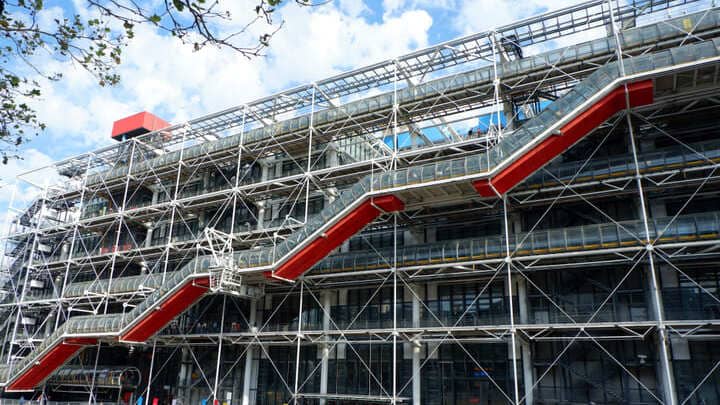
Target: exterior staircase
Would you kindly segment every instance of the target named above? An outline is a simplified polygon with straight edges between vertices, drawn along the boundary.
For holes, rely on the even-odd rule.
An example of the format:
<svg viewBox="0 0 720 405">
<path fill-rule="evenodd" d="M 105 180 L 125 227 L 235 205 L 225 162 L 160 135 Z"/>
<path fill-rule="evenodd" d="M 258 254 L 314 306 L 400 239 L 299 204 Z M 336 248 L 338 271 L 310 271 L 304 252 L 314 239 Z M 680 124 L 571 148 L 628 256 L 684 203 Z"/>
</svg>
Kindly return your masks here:
<svg viewBox="0 0 720 405">
<path fill-rule="evenodd" d="M 483 197 L 501 196 L 565 151 L 617 112 L 654 103 L 653 78 L 699 67 L 720 63 L 720 39 L 683 46 L 681 52 L 666 50 L 626 59 L 623 77 L 616 61 L 603 66 L 517 130 L 507 134 L 489 151 L 457 159 L 410 167 L 364 177 L 283 242 L 271 248 L 239 252 L 232 254 L 233 270 L 245 274 L 264 274 L 267 278 L 290 282 L 294 281 L 346 240 L 382 215 L 404 210 L 408 194 L 415 190 L 432 191 L 448 185 L 472 186 Z M 143 342 L 158 332 L 174 318 L 210 291 L 212 270 L 216 262 L 212 256 L 198 256 L 170 275 L 143 301 L 126 313 L 71 317 L 22 360 L 0 369 L 0 381 L 4 381 L 5 391 L 28 391 L 38 387 L 57 369 L 68 361 L 85 346 L 111 341 L 134 343 Z"/>
</svg>

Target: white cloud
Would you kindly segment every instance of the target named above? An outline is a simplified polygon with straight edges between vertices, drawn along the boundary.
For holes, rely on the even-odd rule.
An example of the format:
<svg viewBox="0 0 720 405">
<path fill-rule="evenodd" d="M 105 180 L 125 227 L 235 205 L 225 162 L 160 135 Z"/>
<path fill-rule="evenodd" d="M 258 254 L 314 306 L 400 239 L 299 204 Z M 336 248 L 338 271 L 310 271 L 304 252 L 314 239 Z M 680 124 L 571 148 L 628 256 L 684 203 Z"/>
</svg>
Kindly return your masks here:
<svg viewBox="0 0 720 405">
<path fill-rule="evenodd" d="M 460 31 L 467 34 L 483 31 L 504 25 L 520 19 L 580 3 L 583 0 L 525 0 L 521 1 L 507 0 L 462 0 L 458 6 L 458 10 L 456 19 L 456 23 Z"/>
<path fill-rule="evenodd" d="M 249 60 L 230 50 L 207 47 L 198 52 L 149 26 L 136 26 L 135 37 L 122 54 L 123 63 L 118 70 L 123 80 L 115 88 L 100 88 L 91 76 L 76 66 L 49 61 L 46 67 L 64 71 L 64 80 L 54 83 L 47 83 L 42 99 L 34 105 L 49 128 L 49 135 L 38 138 L 35 142 L 51 141 L 52 155 L 62 153 L 61 146 L 77 153 L 110 143 L 109 134 L 113 120 L 141 110 L 149 110 L 174 123 L 229 107 L 239 105 L 294 85 L 320 79 L 329 75 L 402 54 L 416 48 L 426 46 L 432 19 L 426 11 L 408 11 L 377 22 L 370 22 L 362 16 L 368 11 L 363 4 L 353 1 L 342 1 L 319 7 L 299 7 L 291 3 L 277 11 L 276 21 L 285 20 L 285 26 L 273 38 L 267 56 Z M 231 32 L 254 16 L 250 1 L 232 3 L 234 20 L 222 23 L 222 29 Z M 247 34 L 253 40 L 268 27 L 259 24 Z"/>
<path fill-rule="evenodd" d="M 290 8 L 283 14 L 289 25 L 272 40 L 272 52 L 269 59 L 269 77 L 278 79 L 289 78 L 296 82 L 306 82 L 320 79 L 353 68 L 369 64 L 400 55 L 416 48 L 427 46 L 427 33 L 432 23 L 432 19 L 426 11 L 408 11 L 398 16 L 389 18 L 379 23 L 370 23 L 363 19 L 351 17 L 335 8 L 312 10 L 305 8 Z M 292 23 L 302 21 L 302 24 Z"/>
<path fill-rule="evenodd" d="M 398 13 L 408 10 L 415 10 L 419 9 L 430 10 L 452 10 L 458 8 L 457 0 L 383 0 L 384 17 L 387 18 Z"/>
<path fill-rule="evenodd" d="M 41 188 L 52 184 L 58 180 L 57 173 L 55 170 L 48 167 L 55 161 L 50 156 L 34 148 L 30 148 L 23 152 L 23 159 L 15 160 L 10 160 L 6 165 L 2 165 L 0 179 L 0 207 L 3 208 L 0 212 L 4 213 L 11 202 L 14 208 L 20 208 L 26 205 L 30 201 L 40 192 Z M 15 178 L 20 175 L 23 176 L 19 179 Z"/>
</svg>

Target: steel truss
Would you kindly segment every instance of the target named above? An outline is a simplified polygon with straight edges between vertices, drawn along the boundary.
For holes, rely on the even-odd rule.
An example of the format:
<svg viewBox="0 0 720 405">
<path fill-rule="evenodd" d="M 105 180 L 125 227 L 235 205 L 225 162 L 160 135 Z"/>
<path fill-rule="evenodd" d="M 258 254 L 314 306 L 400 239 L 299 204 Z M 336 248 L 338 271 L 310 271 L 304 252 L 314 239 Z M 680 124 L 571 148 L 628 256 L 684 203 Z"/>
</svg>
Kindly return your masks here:
<svg viewBox="0 0 720 405">
<path fill-rule="evenodd" d="M 278 245 L 311 222 L 321 207 L 331 203 L 366 174 L 379 175 L 400 169 L 472 155 L 493 149 L 530 115 L 537 100 L 556 100 L 602 65 L 615 61 L 623 78 L 626 58 L 717 38 L 720 28 L 706 21 L 720 15 L 714 5 L 693 1 L 634 1 L 624 2 L 593 1 L 439 45 L 252 102 L 59 162 L 46 170 L 71 179 L 64 186 L 34 184 L 35 171 L 19 177 L 18 187 L 36 188 L 37 200 L 19 210 L 12 205 L 3 261 L 7 295 L 0 308 L 5 315 L 2 358 L 10 370 L 53 331 L 77 315 L 108 315 L 133 309 L 194 257 L 211 256 L 211 294 L 192 317 L 187 315 L 144 344 L 135 344 L 131 350 L 149 354 L 145 379 L 134 394 L 150 398 L 178 363 L 177 396 L 201 395 L 220 402 L 230 390 L 233 402 L 256 403 L 260 367 L 268 368 L 281 390 L 276 399 L 296 403 L 422 403 L 429 370 L 450 346 L 474 368 L 496 400 L 516 404 L 558 400 L 547 393 L 550 382 L 568 374 L 605 393 L 606 400 L 693 403 L 716 376 L 720 361 L 710 363 L 689 389 L 676 387 L 677 349 L 717 338 L 720 320 L 667 318 L 663 282 L 674 275 L 715 305 L 720 299 L 691 269 L 717 261 L 720 230 L 700 230 L 696 202 L 717 196 L 720 143 L 688 141 L 691 137 L 666 125 L 685 116 L 710 116 L 720 108 L 718 62 L 653 76 L 657 96 L 651 106 L 627 108 L 592 133 L 591 140 L 573 147 L 574 158 L 551 164 L 501 198 L 480 198 L 469 184 L 404 189 L 405 211 L 384 214 L 355 239 L 366 246 L 361 253 L 350 252 L 348 244 L 291 285 L 265 281 L 257 271 L 239 270 L 231 259 L 237 252 Z M 433 249 L 435 240 L 412 241 L 418 228 L 435 228 L 448 218 L 470 218 L 477 215 L 497 220 L 499 233 L 485 239 L 483 254 L 461 255 L 460 248 L 474 242 L 455 241 L 455 252 L 444 243 L 442 254 L 418 264 L 404 258 L 412 247 Z M 589 236 L 573 246 L 566 228 L 562 247 L 538 244 L 556 209 L 578 206 L 600 226 L 614 228 L 617 239 L 603 239 L 592 248 Z M 587 272 L 613 270 L 598 302 L 583 311 L 573 309 L 549 286 L 537 282 L 543 274 Z M 62 392 L 70 387 L 98 404 L 104 387 L 98 374 L 119 348 L 116 341 L 100 341 L 77 360 L 86 380 L 63 381 L 64 371 L 43 385 L 42 392 Z M 519 68 L 535 47 L 591 29 L 607 29 L 612 46 L 581 55 L 581 44 L 550 51 L 543 65 L 527 73 Z M 572 367 L 582 355 L 577 347 L 597 353 L 633 391 L 615 392 Z M 648 294 L 645 319 L 617 319 L 607 309 L 637 279 Z M 353 361 L 367 377 L 367 393 L 340 392 L 328 386 L 330 365 Z M 470 300 L 452 315 L 437 305 L 438 284 L 477 284 Z M 500 285 L 504 295 L 499 319 L 475 321 L 480 304 Z M 649 349 L 654 375 L 621 356 L 626 344 Z M 368 298 L 345 319 L 334 312 L 351 290 L 366 289 Z M 598 175 L 599 155 L 620 138 L 629 149 Z M 657 30 L 665 29 L 663 41 L 632 42 L 632 33 L 657 20 Z M 477 353 L 480 347 L 504 348 L 507 371 L 500 371 Z M 639 215 L 631 222 L 605 208 L 607 200 L 628 200 Z M 489 114 L 489 125 L 485 133 L 459 132 L 474 116 Z M 383 323 L 370 324 L 364 318 L 390 290 Z M 530 297 L 558 317 L 553 322 L 530 319 Z M 661 192 L 683 200 L 672 215 L 658 213 Z M 657 138 L 673 145 L 666 149 L 645 151 L 644 140 Z M 464 87 L 446 86 L 480 72 L 489 73 Z M 668 13 L 699 10 L 694 19 L 667 17 Z M 218 327 L 207 327 L 211 307 L 220 311 Z M 378 100 L 376 110 L 351 110 L 366 100 Z M 691 220 L 696 224 L 692 236 L 677 229 Z M 404 94 L 421 90 L 427 95 L 407 102 Z M 541 349 L 552 351 L 550 360 L 535 361 Z M 521 214 L 531 209 L 539 214 L 524 224 Z M 353 257 L 350 269 L 332 264 Z M 375 348 L 390 360 L 372 359 Z M 704 127 L 689 132 L 718 135 Z M 499 250 L 490 252 L 490 240 L 498 240 Z M 237 314 L 239 327 L 225 318 Z M 375 264 L 359 266 L 358 257 Z M 500 126 L 502 112 L 510 124 Z M 379 243 L 375 235 L 390 235 Z"/>
</svg>

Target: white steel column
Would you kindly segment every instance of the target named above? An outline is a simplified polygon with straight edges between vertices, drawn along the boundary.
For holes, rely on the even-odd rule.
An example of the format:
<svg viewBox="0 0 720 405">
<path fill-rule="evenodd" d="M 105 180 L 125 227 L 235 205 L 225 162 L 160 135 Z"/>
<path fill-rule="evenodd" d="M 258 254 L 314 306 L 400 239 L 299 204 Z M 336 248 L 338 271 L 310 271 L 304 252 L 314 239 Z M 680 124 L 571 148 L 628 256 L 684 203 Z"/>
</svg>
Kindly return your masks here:
<svg viewBox="0 0 720 405">
<path fill-rule="evenodd" d="M 162 283 L 165 282 L 173 235 L 173 231 L 176 213 L 178 209 L 178 191 L 184 163 L 183 159 L 185 150 L 185 141 L 187 134 L 189 131 L 189 125 L 186 123 L 182 130 L 181 146 L 180 150 L 179 159 L 177 163 L 177 168 L 174 188 L 171 199 L 171 212 L 167 235 L 163 265 L 162 276 Z"/>
<path fill-rule="evenodd" d="M 132 177 L 132 170 L 137 142 L 131 139 L 130 144 L 130 154 L 128 166 L 122 198 L 118 211 L 118 215 L 117 219 L 118 223 L 114 243 L 112 247 L 110 267 L 110 272 L 108 282 L 107 290 L 104 295 L 104 304 L 103 313 L 107 313 L 109 302 L 111 298 L 110 292 L 111 290 L 114 274 L 115 265 L 117 260 L 120 237 L 123 231 L 123 227 L 125 212 L 125 208 L 127 201 L 128 191 Z"/>
<path fill-rule="evenodd" d="M 7 375 L 12 375 L 14 364 L 15 363 L 10 361 L 13 354 L 13 350 L 12 346 L 16 344 L 17 334 L 17 330 L 21 324 L 24 329 L 22 310 L 23 303 L 24 303 L 28 286 L 29 275 L 32 270 L 33 262 L 33 257 L 37 249 L 38 241 L 38 236 L 42 218 L 45 213 L 46 207 L 45 203 L 47 195 L 48 185 L 46 183 L 42 191 L 42 202 L 39 212 L 39 217 L 32 233 L 32 243 L 25 268 L 25 275 L 22 290 L 19 299 L 15 294 L 15 304 L 17 308 L 17 312 L 8 356 L 8 362 L 10 365 Z"/>
<path fill-rule="evenodd" d="M 330 329 L 331 320 L 330 316 L 331 306 L 331 291 L 324 291 L 321 293 L 323 310 L 323 330 L 325 333 L 323 341 L 320 345 L 321 353 L 321 371 L 320 392 L 321 396 L 327 394 L 328 390 L 329 366 L 330 344 L 330 338 L 327 333 Z M 319 400 L 320 405 L 325 405 L 326 401 L 325 397 Z"/>
<path fill-rule="evenodd" d="M 410 346 L 412 351 L 412 401 L 413 405 L 421 405 L 421 366 L 422 368 L 421 358 L 422 350 L 424 345 L 420 342 L 421 338 L 417 337 L 417 341 L 413 341 Z M 410 294 L 412 298 L 412 327 L 418 329 L 421 327 L 420 316 L 421 303 L 418 297 L 420 293 L 416 290 Z M 408 289 L 416 287 L 413 285 L 408 285 Z"/>
<path fill-rule="evenodd" d="M 73 221 L 73 228 L 71 240 L 67 257 L 64 258 L 67 262 L 62 282 L 62 286 L 59 292 L 55 324 L 56 330 L 60 325 L 60 321 L 63 314 L 63 300 L 69 277 L 73 254 L 80 227 L 79 224 L 84 210 L 86 186 L 89 175 L 89 170 L 92 160 L 93 155 L 92 153 L 88 155 L 82 181 L 77 215 Z"/>
<path fill-rule="evenodd" d="M 299 375 L 300 369 L 301 349 L 303 337 L 302 334 L 303 312 L 303 303 L 304 285 L 304 281 L 300 278 L 300 291 L 298 311 L 298 324 L 296 337 L 297 341 L 296 353 L 295 374 L 294 382 L 293 403 L 298 404 L 298 397 Z"/>
<path fill-rule="evenodd" d="M 397 273 L 397 250 L 398 232 L 397 228 L 398 222 L 398 213 L 393 213 L 393 254 L 392 261 L 393 283 L 393 307 L 392 354 L 393 358 L 392 367 L 392 399 L 391 403 L 394 404 L 398 402 L 397 383 L 398 374 L 397 365 L 398 360 L 397 347 L 398 330 L 397 317 L 398 297 L 397 290 L 398 286 Z M 397 95 L 398 85 L 398 77 L 399 63 L 397 59 L 392 62 L 394 67 L 393 90 L 393 102 L 392 123 L 393 145 L 393 156 L 391 169 L 397 169 L 398 141 L 397 137 L 398 133 L 398 125 L 397 118 L 399 107 Z"/>
<path fill-rule="evenodd" d="M 664 399 L 667 404 L 674 405 L 678 402 L 674 384 L 674 378 L 671 364 L 669 344 L 658 277 L 653 256 L 653 245 L 650 238 L 648 213 L 648 209 L 640 170 L 636 140 L 632 123 L 629 93 L 627 83 L 625 83 L 626 121 L 628 128 L 630 145 L 635 169 L 635 177 L 646 241 L 646 251 L 653 304 L 657 330 L 657 342 L 661 368 L 660 372 Z M 616 53 L 621 77 L 625 76 L 624 62 L 612 0 L 608 0 L 611 18 L 616 45 Z M 643 260 L 641 256 L 638 260 Z"/>
<path fill-rule="evenodd" d="M 509 313 L 511 341 L 512 371 L 513 375 L 514 403 L 517 405 L 520 399 L 519 392 L 518 373 L 517 366 L 518 357 L 517 352 L 517 332 L 515 324 L 513 296 L 513 290 L 512 263 L 510 249 L 510 238 L 508 212 L 507 196 L 503 196 L 504 231 L 505 247 L 505 260 L 507 271 L 507 292 Z"/>
<path fill-rule="evenodd" d="M 250 346 L 247 348 L 245 356 L 246 356 L 244 369 L 242 395 L 242 405 L 251 405 L 255 403 L 255 397 L 251 396 L 251 392 L 257 383 L 254 368 L 254 362 L 257 352 L 256 348 L 251 342 Z M 249 327 L 252 332 L 256 332 L 256 324 L 257 304 L 257 300 L 252 300 L 250 304 Z"/>
<path fill-rule="evenodd" d="M 226 308 L 226 303 L 227 295 L 223 295 L 222 311 L 221 318 L 220 329 L 218 339 L 217 358 L 213 391 L 213 396 L 215 404 L 222 400 L 218 395 L 218 388 L 220 381 L 220 370 L 222 362 L 222 347 L 223 341 L 224 323 Z"/>
</svg>

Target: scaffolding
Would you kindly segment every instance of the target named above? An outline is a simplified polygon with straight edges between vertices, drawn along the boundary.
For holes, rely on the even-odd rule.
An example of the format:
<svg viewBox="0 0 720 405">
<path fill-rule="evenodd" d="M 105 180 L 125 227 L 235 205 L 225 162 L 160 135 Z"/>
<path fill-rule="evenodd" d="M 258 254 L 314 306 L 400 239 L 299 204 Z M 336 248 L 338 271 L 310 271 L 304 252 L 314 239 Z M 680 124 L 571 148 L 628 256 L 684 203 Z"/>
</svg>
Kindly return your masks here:
<svg viewBox="0 0 720 405">
<path fill-rule="evenodd" d="M 481 403 L 541 404 L 556 403 L 720 403 L 720 358 L 712 349 L 720 327 L 719 207 L 720 121 L 720 8 L 712 1 L 633 0 L 625 2 L 591 1 L 448 42 L 140 136 L 18 176 L 15 192 L 34 199 L 10 204 L 0 278 L 3 403 L 22 400 L 110 403 L 145 401 L 230 404 Z"/>
</svg>

